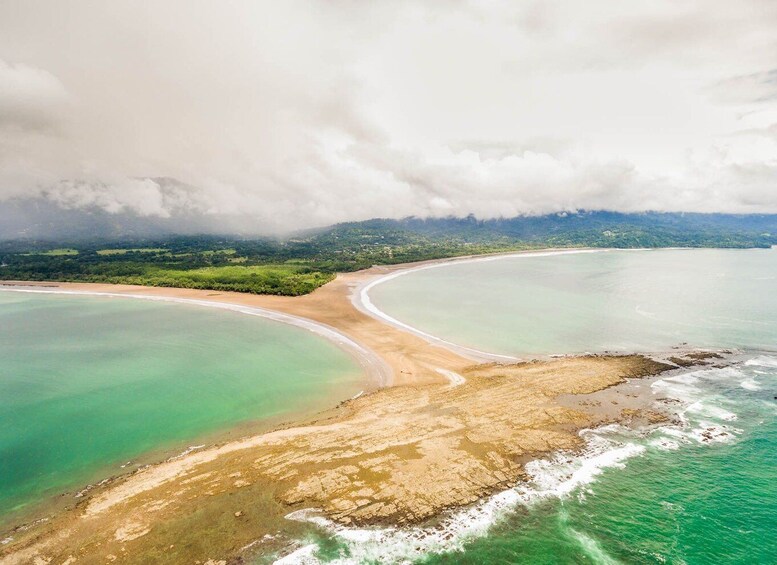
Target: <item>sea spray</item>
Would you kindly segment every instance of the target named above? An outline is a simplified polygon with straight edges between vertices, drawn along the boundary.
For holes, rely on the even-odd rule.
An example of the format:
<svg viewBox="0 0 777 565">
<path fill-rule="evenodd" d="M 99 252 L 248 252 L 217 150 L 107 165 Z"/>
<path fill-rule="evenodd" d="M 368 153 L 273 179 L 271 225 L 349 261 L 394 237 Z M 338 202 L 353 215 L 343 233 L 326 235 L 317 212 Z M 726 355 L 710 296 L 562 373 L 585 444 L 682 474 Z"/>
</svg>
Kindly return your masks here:
<svg viewBox="0 0 777 565">
<path fill-rule="evenodd" d="M 275 563 L 319 563 L 324 561 L 343 565 L 368 562 L 395 563 L 411 562 L 427 555 L 463 550 L 467 542 L 486 535 L 493 526 L 518 507 L 530 505 L 547 498 L 563 498 L 592 481 L 606 468 L 622 466 L 627 459 L 639 455 L 645 448 L 633 443 L 624 443 L 607 437 L 618 426 L 608 426 L 597 430 L 580 431 L 587 446 L 579 453 L 559 453 L 550 458 L 529 463 L 525 469 L 530 478 L 524 485 L 497 494 L 471 507 L 446 514 L 436 525 L 425 527 L 399 528 L 354 528 L 342 526 L 327 519 L 311 508 L 287 514 L 288 519 L 306 521 L 316 526 L 342 543 L 342 555 L 335 559 L 323 560 L 318 558 L 312 544 L 306 543 L 290 554 L 280 559 Z"/>
<path fill-rule="evenodd" d="M 755 366 L 762 367 L 773 358 L 768 357 L 759 359 L 758 365 L 743 362 L 729 367 L 696 369 L 654 381 L 653 388 L 659 406 L 675 413 L 675 423 L 634 430 L 615 424 L 579 432 L 586 447 L 579 453 L 560 452 L 546 458 L 530 462 L 524 467 L 529 479 L 515 488 L 497 494 L 471 507 L 448 513 L 433 526 L 405 528 L 349 528 L 328 520 L 312 509 L 289 514 L 288 518 L 314 524 L 320 535 L 335 541 L 339 548 L 336 555 L 323 556 L 318 550 L 319 541 L 308 538 L 280 563 L 406 563 L 429 560 L 436 556 L 477 555 L 482 544 L 517 520 L 534 508 L 558 506 L 561 514 L 571 502 L 586 508 L 588 497 L 598 495 L 597 481 L 610 469 L 624 469 L 632 459 L 665 452 L 670 457 L 689 448 L 734 444 L 745 432 L 736 403 L 721 393 L 724 388 L 736 387 L 744 379 L 751 378 Z M 583 553 L 590 560 L 600 563 L 618 563 L 620 558 L 609 550 L 607 542 L 585 528 L 558 522 L 558 534 L 567 537 L 569 550 Z M 638 550 L 647 562 L 662 562 L 668 550 L 656 542 Z M 675 514 L 682 507 L 663 500 L 661 506 L 663 513 Z"/>
<path fill-rule="evenodd" d="M 740 388 L 740 381 L 758 375 L 764 389 L 777 383 L 777 370 L 755 373 L 777 357 L 769 354 L 756 365 L 746 361 L 754 355 L 738 354 L 735 365 L 723 368 L 713 367 L 672 375 L 653 389 L 660 406 L 675 413 L 675 423 L 638 430 L 611 429 L 608 436 L 625 434 L 627 441 L 646 446 L 640 457 L 629 459 L 623 470 L 602 473 L 597 480 L 577 490 L 577 496 L 546 500 L 492 527 L 487 536 L 467 544 L 462 552 L 425 557 L 424 564 L 468 562 L 550 562 L 691 563 L 702 565 L 773 563 L 777 550 L 777 480 L 777 406 L 771 394 Z M 682 386 L 683 399 L 664 394 L 668 387 Z M 694 411 L 686 409 L 697 403 Z"/>
</svg>

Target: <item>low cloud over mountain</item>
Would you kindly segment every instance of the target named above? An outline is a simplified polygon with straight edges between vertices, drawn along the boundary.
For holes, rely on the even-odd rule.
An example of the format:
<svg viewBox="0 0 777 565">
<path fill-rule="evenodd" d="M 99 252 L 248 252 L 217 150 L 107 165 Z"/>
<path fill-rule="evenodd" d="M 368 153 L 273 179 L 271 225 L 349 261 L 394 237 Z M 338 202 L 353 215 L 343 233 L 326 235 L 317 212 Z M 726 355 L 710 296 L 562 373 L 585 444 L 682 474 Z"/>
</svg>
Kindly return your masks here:
<svg viewBox="0 0 777 565">
<path fill-rule="evenodd" d="M 467 1 L 362 3 L 313 1 L 208 3 L 175 1 L 147 4 L 119 0 L 111 3 L 10 1 L 0 5 L 0 216 L 4 233 L 33 229 L 56 234 L 91 222 L 132 224 L 150 230 L 274 232 L 374 217 L 473 215 L 486 218 L 582 209 L 747 212 L 777 212 L 777 31 L 777 3 L 767 0 L 624 3 L 610 0 L 476 3 Z"/>
</svg>

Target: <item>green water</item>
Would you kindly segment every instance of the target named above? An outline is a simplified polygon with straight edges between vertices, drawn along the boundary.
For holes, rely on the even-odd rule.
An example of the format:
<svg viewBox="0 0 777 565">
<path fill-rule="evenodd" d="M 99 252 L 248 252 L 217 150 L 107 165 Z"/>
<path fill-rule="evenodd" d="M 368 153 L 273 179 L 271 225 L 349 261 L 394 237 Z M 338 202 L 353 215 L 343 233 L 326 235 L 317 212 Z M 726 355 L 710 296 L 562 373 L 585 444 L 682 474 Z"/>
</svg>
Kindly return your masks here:
<svg viewBox="0 0 777 565">
<path fill-rule="evenodd" d="M 726 347 L 777 348 L 777 249 L 733 250 L 693 250 L 618 251 L 516 258 L 457 264 L 413 272 L 374 287 L 369 294 L 376 306 L 395 318 L 440 338 L 486 351 L 513 354 L 578 353 L 588 351 L 659 351 L 687 341 L 693 346 Z"/>
<path fill-rule="evenodd" d="M 528 464 L 529 482 L 465 510 L 445 516 L 435 528 L 355 530 L 317 522 L 296 555 L 331 563 L 604 564 L 777 565 L 777 250 L 664 250 L 651 252 L 617 252 L 525 258 L 461 264 L 413 272 L 379 285 L 369 292 L 373 302 L 394 318 L 452 342 L 485 350 L 517 355 L 608 350 L 660 351 L 683 342 L 696 346 L 739 348 L 728 367 L 681 370 L 661 378 L 651 385 L 657 399 L 668 398 L 663 407 L 676 413 L 682 424 L 632 431 L 616 426 L 583 433 L 588 447 L 583 454 L 563 454 Z"/>
<path fill-rule="evenodd" d="M 149 452 L 178 451 L 242 423 L 244 432 L 256 424 L 330 407 L 333 400 L 354 395 L 364 384 L 364 376 L 356 361 L 327 341 L 303 330 L 250 316 L 198 307 L 125 299 L 53 296 L 0 292 L 0 515 L 7 515 L 69 488 L 76 488 L 121 469 L 120 465 Z"/>
<path fill-rule="evenodd" d="M 515 564 L 539 565 L 582 564 L 772 565 L 777 562 L 777 403 L 773 400 L 777 387 L 777 356 L 755 356 L 768 366 L 739 364 L 729 368 L 688 372 L 658 382 L 686 402 L 683 410 L 686 426 L 658 428 L 644 434 L 617 427 L 587 432 L 588 451 L 582 456 L 561 456 L 527 465 L 530 479 L 527 485 L 501 494 L 473 508 L 445 517 L 439 527 L 400 530 L 350 530 L 334 526 L 314 529 L 303 542 L 318 561 L 332 563 Z M 716 439 L 708 442 L 701 433 L 711 430 Z"/>
<path fill-rule="evenodd" d="M 475 537 L 463 546 L 463 551 L 445 552 L 419 560 L 424 563 L 581 563 L 772 564 L 777 562 L 777 408 L 772 399 L 777 388 L 777 356 L 768 358 L 776 366 L 759 368 L 743 366 L 732 369 L 697 372 L 694 395 L 703 406 L 689 416 L 689 428 L 724 426 L 735 436 L 723 442 L 701 443 L 687 436 L 678 448 L 669 442 L 675 439 L 658 429 L 646 439 L 626 432 L 600 435 L 608 441 L 645 448 L 642 453 L 626 461 L 623 468 L 608 468 L 593 481 L 574 490 L 568 497 L 552 497 L 514 506 L 484 537 Z M 708 408 L 720 407 L 737 412 L 736 421 L 717 419 Z M 764 384 L 760 391 L 748 391 L 740 385 L 754 375 Z"/>
</svg>

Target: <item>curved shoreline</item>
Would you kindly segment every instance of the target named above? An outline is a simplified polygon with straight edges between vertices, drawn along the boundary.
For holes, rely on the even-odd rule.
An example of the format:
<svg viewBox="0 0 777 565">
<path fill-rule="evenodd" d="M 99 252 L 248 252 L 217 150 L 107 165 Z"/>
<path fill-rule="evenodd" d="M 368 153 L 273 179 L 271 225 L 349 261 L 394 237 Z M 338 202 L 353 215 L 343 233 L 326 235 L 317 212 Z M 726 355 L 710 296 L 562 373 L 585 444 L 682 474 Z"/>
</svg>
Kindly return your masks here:
<svg viewBox="0 0 777 565">
<path fill-rule="evenodd" d="M 293 298 L 153 287 L 64 283 L 58 288 L 32 283 L 16 282 L 26 288 L 4 288 L 11 291 L 134 298 L 214 307 L 262 317 L 314 331 L 346 350 L 379 360 L 394 385 L 345 401 L 327 418 L 216 445 L 138 470 L 90 493 L 81 503 L 20 533 L 5 550 L 0 546 L 0 563 L 27 563 L 34 557 L 60 556 L 58 562 L 71 563 L 70 557 L 85 551 L 108 558 L 153 555 L 158 547 L 174 548 L 177 555 L 216 560 L 244 552 L 279 526 L 264 514 L 268 508 L 290 509 L 314 506 L 340 525 L 416 524 L 449 508 L 462 507 L 514 485 L 523 477 L 525 462 L 554 451 L 580 448 L 579 429 L 626 417 L 610 405 L 651 417 L 644 398 L 636 399 L 613 388 L 629 379 L 652 376 L 676 368 L 643 356 L 581 356 L 514 364 L 471 364 L 474 354 L 493 362 L 494 355 L 464 348 L 403 324 L 391 324 L 369 300 L 368 291 L 376 285 L 413 271 L 466 262 L 604 251 L 603 250 L 552 250 L 470 257 L 412 265 L 402 265 L 345 274 L 309 295 Z M 599 392 L 607 396 L 606 409 L 592 409 L 589 401 L 558 400 L 571 395 L 580 399 Z M 206 537 L 218 553 L 205 555 L 197 544 Z M 224 531 L 216 529 L 208 515 L 229 521 Z M 261 506 L 268 495 L 276 506 Z"/>
<path fill-rule="evenodd" d="M 476 361 L 483 362 L 493 361 L 500 362 L 517 362 L 521 358 L 513 356 L 484 351 L 454 343 L 429 333 L 395 318 L 382 310 L 372 302 L 369 293 L 376 286 L 405 275 L 420 271 L 456 265 L 465 263 L 486 262 L 504 259 L 540 257 L 605 252 L 612 250 L 607 248 L 599 249 L 586 249 L 531 251 L 436 260 L 431 262 L 399 269 L 362 284 L 356 290 L 352 295 L 352 303 L 359 310 L 378 320 L 418 336 L 432 344 L 442 346 L 458 354 Z"/>
<path fill-rule="evenodd" d="M 140 469 L 96 489 L 71 508 L 9 533 L 7 547 L 0 547 L 0 563 L 6 565 L 39 562 L 73 563 L 72 557 L 131 563 L 156 559 L 159 548 L 168 548 L 179 562 L 225 563 L 228 559 L 245 556 L 257 544 L 269 552 L 278 531 L 296 539 L 288 512 L 309 508 L 345 528 L 419 525 L 452 508 L 463 508 L 509 489 L 523 480 L 525 463 L 556 451 L 577 451 L 584 445 L 578 431 L 623 418 L 614 413 L 629 408 L 642 419 L 651 417 L 644 400 L 615 387 L 629 379 L 649 378 L 676 367 L 635 355 L 623 357 L 582 357 L 506 365 L 471 365 L 461 378 L 436 385 L 387 387 L 349 401 L 325 419 L 217 445 Z M 620 406 L 612 413 L 590 409 L 589 394 L 600 393 Z M 572 394 L 578 401 L 558 400 Z"/>
<path fill-rule="evenodd" d="M 538 257 L 619 251 L 649 251 L 649 248 L 627 249 L 602 248 L 552 249 L 521 251 L 445 258 L 428 261 L 372 267 L 361 271 L 339 274 L 337 278 L 309 294 L 295 297 L 212 291 L 204 289 L 187 289 L 175 287 L 158 287 L 116 284 L 49 281 L 0 281 L 0 291 L 135 298 L 218 308 L 261 317 L 301 328 L 317 334 L 333 343 L 354 357 L 371 377 L 382 387 L 397 384 L 398 378 L 396 368 L 372 348 L 348 336 L 347 332 L 309 316 L 293 313 L 294 305 L 335 286 L 337 282 L 345 282 L 345 293 L 350 307 L 380 323 L 420 338 L 428 344 L 442 348 L 466 360 L 481 362 L 520 362 L 519 357 L 480 350 L 455 343 L 429 333 L 396 319 L 376 306 L 369 297 L 369 291 L 380 284 L 417 271 L 475 262 L 489 262 L 504 259 Z M 231 301 L 207 300 L 177 296 L 185 292 L 232 297 Z M 239 304 L 250 297 L 253 302 L 266 302 L 263 306 Z M 109 290 L 87 290 L 82 287 L 113 289 L 129 292 L 117 292 Z M 334 294 L 343 294 L 339 288 Z M 165 291 L 170 295 L 160 295 Z"/>
<path fill-rule="evenodd" d="M 175 297 L 79 290 L 26 288 L 11 288 L 0 286 L 0 291 L 36 294 L 51 294 L 133 299 L 189 305 L 220 309 L 263 318 L 309 331 L 336 345 L 357 360 L 367 373 L 368 378 L 375 379 L 379 386 L 387 386 L 391 381 L 392 371 L 386 362 L 373 351 L 363 346 L 336 329 L 324 324 L 305 318 L 261 307 L 186 298 Z"/>
</svg>

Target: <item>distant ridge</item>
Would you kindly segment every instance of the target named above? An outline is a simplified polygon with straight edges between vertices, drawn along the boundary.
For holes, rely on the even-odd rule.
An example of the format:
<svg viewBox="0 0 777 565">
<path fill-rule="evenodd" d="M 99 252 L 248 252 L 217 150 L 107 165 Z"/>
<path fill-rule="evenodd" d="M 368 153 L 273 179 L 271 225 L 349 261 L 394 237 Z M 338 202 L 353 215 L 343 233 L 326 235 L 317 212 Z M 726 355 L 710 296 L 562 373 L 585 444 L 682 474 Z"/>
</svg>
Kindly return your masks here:
<svg viewBox="0 0 777 565">
<path fill-rule="evenodd" d="M 623 213 L 607 211 L 577 211 L 535 216 L 480 220 L 471 215 L 463 218 L 434 218 L 376 219 L 338 224 L 330 227 L 298 234 L 321 239 L 336 239 L 360 237 L 365 241 L 383 240 L 388 244 L 404 244 L 417 237 L 436 241 L 447 240 L 477 244 L 488 244 L 520 242 L 540 246 L 648 247 L 686 246 L 693 247 L 767 247 L 777 244 L 777 215 L 751 214 L 721 214 L 648 212 L 638 213 Z"/>
<path fill-rule="evenodd" d="M 683 245 L 720 246 L 723 233 L 730 238 L 729 246 L 768 246 L 777 244 L 777 214 L 744 214 L 661 212 L 625 213 L 599 210 L 595 211 L 560 212 L 547 215 L 492 219 L 479 219 L 474 216 L 435 218 L 410 217 L 401 219 L 377 218 L 291 232 L 281 235 L 273 234 L 266 226 L 247 216 L 208 215 L 196 210 L 182 209 L 169 217 L 144 216 L 129 212 L 110 213 L 98 208 L 82 209 L 63 208 L 47 199 L 6 201 L 0 204 L 0 240 L 11 240 L 72 242 L 96 240 L 159 240 L 178 236 L 209 235 L 230 239 L 274 239 L 293 240 L 328 239 L 357 236 L 366 241 L 407 242 L 418 237 L 428 240 L 450 239 L 470 243 L 524 242 L 560 245 L 580 245 L 623 247 Z"/>
<path fill-rule="evenodd" d="M 90 230 L 87 224 L 78 224 L 77 236 L 17 237 L 0 241 L 0 280 L 61 280 L 201 288 L 265 294 L 303 295 L 334 279 L 336 274 L 377 266 L 481 254 L 545 248 L 648 248 L 671 247 L 767 248 L 777 244 L 777 215 L 750 215 L 655 213 L 627 214 L 602 211 L 587 211 L 505 219 L 479 220 L 474 217 L 427 219 L 376 219 L 342 224 L 280 236 L 247 236 L 236 234 L 148 234 L 149 223 L 129 231 L 117 220 L 112 231 Z"/>
</svg>

